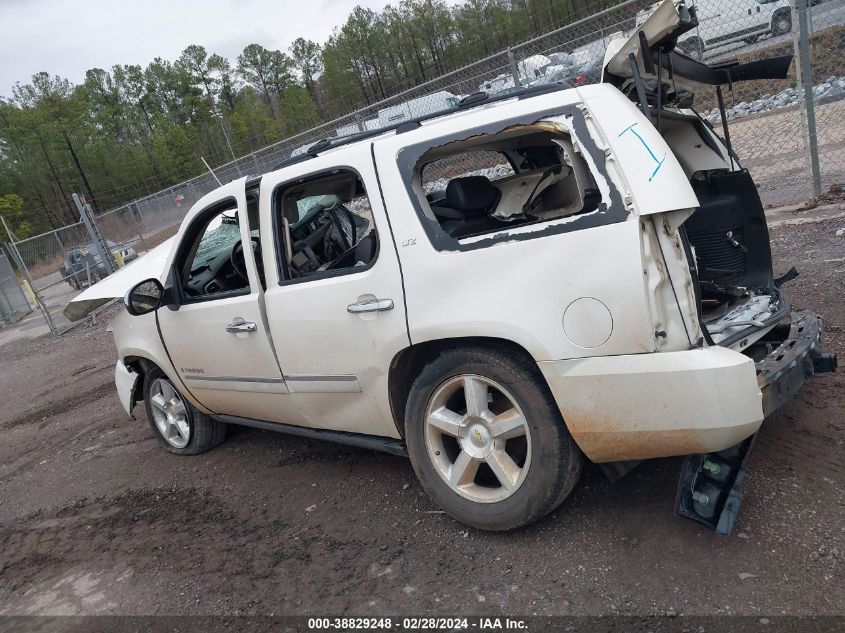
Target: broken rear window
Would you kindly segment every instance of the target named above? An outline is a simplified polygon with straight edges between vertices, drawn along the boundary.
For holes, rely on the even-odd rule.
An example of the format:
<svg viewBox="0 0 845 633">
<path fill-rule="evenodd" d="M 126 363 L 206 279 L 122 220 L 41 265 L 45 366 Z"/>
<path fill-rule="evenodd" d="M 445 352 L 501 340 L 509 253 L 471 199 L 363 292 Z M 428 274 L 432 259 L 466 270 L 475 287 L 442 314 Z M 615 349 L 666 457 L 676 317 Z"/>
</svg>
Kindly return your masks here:
<svg viewBox="0 0 845 633">
<path fill-rule="evenodd" d="M 417 164 L 418 196 L 424 213 L 437 221 L 443 231 L 457 240 L 493 233 L 500 233 L 516 227 L 584 215 L 597 211 L 601 202 L 601 195 L 586 161 L 569 134 L 559 126 L 549 122 L 532 125 L 513 127 L 498 134 L 477 136 L 432 148 L 423 154 Z"/>
</svg>

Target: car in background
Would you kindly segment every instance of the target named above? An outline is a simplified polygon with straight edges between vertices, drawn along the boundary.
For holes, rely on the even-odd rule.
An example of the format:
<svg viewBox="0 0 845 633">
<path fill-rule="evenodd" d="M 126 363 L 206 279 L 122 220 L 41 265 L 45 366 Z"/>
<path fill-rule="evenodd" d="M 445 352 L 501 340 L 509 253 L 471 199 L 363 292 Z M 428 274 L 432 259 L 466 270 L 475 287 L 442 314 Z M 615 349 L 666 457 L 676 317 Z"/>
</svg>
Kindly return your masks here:
<svg viewBox="0 0 845 633">
<path fill-rule="evenodd" d="M 620 31 L 616 31 L 604 35 L 599 39 L 580 46 L 570 53 L 562 52 L 549 53 L 548 57 L 556 67 L 565 69 L 560 78 L 563 82 L 573 87 L 577 87 L 600 82 L 602 74 L 605 53 L 609 44 L 616 39 L 626 39 L 626 35 Z"/>
<path fill-rule="evenodd" d="M 106 277 L 108 272 L 98 252 L 93 243 L 72 248 L 67 254 L 64 262 L 60 269 L 61 276 L 73 289 L 80 289 L 96 282 Z M 113 256 L 116 260 L 119 254 L 125 264 L 137 259 L 138 255 L 134 248 L 124 245 L 118 245 L 110 240 L 105 240 Z"/>
<path fill-rule="evenodd" d="M 440 111 L 451 109 L 459 103 L 460 97 L 450 92 L 443 90 L 405 101 L 399 104 L 380 109 L 378 113 L 378 127 L 385 127 Z"/>
<path fill-rule="evenodd" d="M 729 2 L 722 0 L 696 0 L 693 4 L 700 25 L 680 39 L 679 48 L 694 59 L 701 60 L 707 51 L 721 46 L 743 42 L 750 45 L 763 35 L 781 36 L 791 32 L 792 28 L 791 6 L 789 0 L 737 0 Z M 637 13 L 636 23 L 638 27 L 656 10 L 660 2 Z M 807 2 L 811 6 L 820 2 Z"/>
<path fill-rule="evenodd" d="M 576 87 L 600 82 L 603 66 L 603 55 L 597 55 L 591 51 L 581 51 L 581 55 L 576 54 L 572 56 L 576 63 L 568 69 L 564 79 L 569 85 Z"/>
<path fill-rule="evenodd" d="M 485 81 L 479 85 L 479 91 L 489 94 L 498 94 L 515 88 L 515 84 L 513 76 L 511 73 L 503 73 L 489 80 Z"/>
</svg>

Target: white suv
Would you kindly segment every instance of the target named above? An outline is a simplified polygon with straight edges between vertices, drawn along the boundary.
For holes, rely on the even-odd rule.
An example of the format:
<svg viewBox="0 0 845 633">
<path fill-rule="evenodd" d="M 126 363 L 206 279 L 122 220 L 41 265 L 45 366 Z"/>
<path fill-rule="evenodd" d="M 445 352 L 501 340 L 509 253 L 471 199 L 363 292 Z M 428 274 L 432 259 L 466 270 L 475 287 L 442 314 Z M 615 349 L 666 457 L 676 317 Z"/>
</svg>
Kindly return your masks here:
<svg viewBox="0 0 845 633">
<path fill-rule="evenodd" d="M 794 314 L 773 275 L 765 216 L 755 185 L 707 123 L 683 105 L 685 91 L 663 95 L 659 116 L 646 117 L 625 93 L 643 96 L 643 109 L 654 99 L 640 90 L 658 51 L 675 31 L 660 22 L 685 24 L 670 3 L 642 28 L 650 48 L 637 52 L 638 38 L 612 49 L 603 84 L 568 90 L 553 86 L 493 97 L 478 94 L 456 108 L 380 131 L 320 144 L 263 176 L 236 180 L 205 196 L 192 207 L 173 241 L 81 294 L 66 312 L 73 317 L 125 291 L 127 310 L 111 321 L 119 355 L 115 381 L 126 412 L 143 399 L 153 432 L 172 454 L 198 454 L 220 443 L 230 422 L 407 454 L 425 490 L 452 516 L 481 529 L 504 530 L 527 524 L 553 510 L 572 490 L 587 459 L 618 475 L 640 459 L 693 454 L 681 482 L 678 512 L 727 530 L 738 505 L 736 489 L 751 437 L 814 371 L 832 369 L 836 359 L 820 352 L 820 319 L 808 312 Z M 677 57 L 672 86 L 696 83 L 703 68 L 712 85 L 731 81 L 726 73 Z"/>
</svg>

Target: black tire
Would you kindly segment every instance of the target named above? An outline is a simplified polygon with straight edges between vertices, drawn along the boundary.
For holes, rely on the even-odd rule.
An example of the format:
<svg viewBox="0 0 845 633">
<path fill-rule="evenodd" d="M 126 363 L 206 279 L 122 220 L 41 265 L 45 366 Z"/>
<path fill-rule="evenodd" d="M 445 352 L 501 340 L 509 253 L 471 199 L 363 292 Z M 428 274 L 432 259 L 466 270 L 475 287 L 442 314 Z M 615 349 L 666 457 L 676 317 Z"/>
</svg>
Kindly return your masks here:
<svg viewBox="0 0 845 633">
<path fill-rule="evenodd" d="M 163 447 L 171 453 L 179 455 L 196 455 L 207 451 L 219 445 L 225 440 L 226 432 L 226 424 L 218 421 L 199 411 L 190 404 L 190 402 L 180 396 L 185 407 L 188 426 L 190 430 L 187 445 L 181 448 L 172 445 L 162 434 L 154 419 L 151 400 L 151 385 L 157 380 L 166 381 L 178 394 L 178 389 L 159 368 L 153 367 L 144 376 L 144 397 L 145 407 L 149 423 L 153 433 Z"/>
<path fill-rule="evenodd" d="M 482 530 L 505 531 L 528 525 L 553 511 L 572 491 L 582 472 L 583 456 L 567 429 L 549 388 L 533 359 L 509 347 L 493 348 L 480 347 L 448 350 L 426 365 L 412 384 L 406 409 L 406 444 L 413 467 L 424 489 L 444 511 L 459 521 Z M 522 483 L 504 500 L 488 503 L 473 501 L 460 495 L 445 482 L 430 458 L 426 443 L 426 410 L 437 390 L 451 379 L 463 375 L 474 375 L 493 381 L 506 388 L 522 412 L 527 423 L 531 446 L 531 459 Z"/>
<path fill-rule="evenodd" d="M 773 35 L 776 36 L 784 35 L 792 31 L 792 19 L 790 11 L 782 11 L 775 14 L 773 17 L 771 29 Z"/>
<path fill-rule="evenodd" d="M 80 287 L 79 283 L 74 277 L 70 277 L 66 279 L 68 283 L 73 289 L 79 289 Z"/>
</svg>

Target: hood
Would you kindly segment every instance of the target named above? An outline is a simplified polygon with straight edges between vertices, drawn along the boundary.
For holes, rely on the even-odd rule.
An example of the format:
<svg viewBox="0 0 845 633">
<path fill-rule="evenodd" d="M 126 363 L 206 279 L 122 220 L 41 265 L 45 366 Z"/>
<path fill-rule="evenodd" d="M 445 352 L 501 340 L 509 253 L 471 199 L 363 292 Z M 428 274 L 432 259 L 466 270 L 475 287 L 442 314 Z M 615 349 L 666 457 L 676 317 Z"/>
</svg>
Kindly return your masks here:
<svg viewBox="0 0 845 633">
<path fill-rule="evenodd" d="M 693 95 L 703 90 L 749 80 L 773 79 L 786 79 L 792 60 L 792 55 L 769 58 L 743 64 L 733 61 L 719 63 L 711 66 L 693 59 L 675 50 L 680 36 L 698 27 L 699 23 L 694 7 L 687 8 L 685 0 L 663 0 L 651 13 L 647 19 L 638 26 L 628 39 L 618 39 L 611 42 L 605 55 L 602 81 L 613 84 L 623 90 L 635 78 L 630 55 L 634 56 L 638 71 L 650 92 L 656 92 L 656 83 L 658 60 L 662 69 L 662 76 L 666 83 L 670 81 L 673 90 L 686 92 Z M 670 67 L 672 71 L 671 81 L 668 75 Z"/>
<path fill-rule="evenodd" d="M 69 320 L 76 321 L 86 316 L 92 311 L 115 298 L 121 298 L 136 284 L 147 279 L 156 278 L 164 284 L 165 272 L 165 265 L 175 238 L 172 237 L 153 249 L 145 255 L 121 268 L 101 281 L 94 284 L 72 299 L 62 312 Z"/>
</svg>

